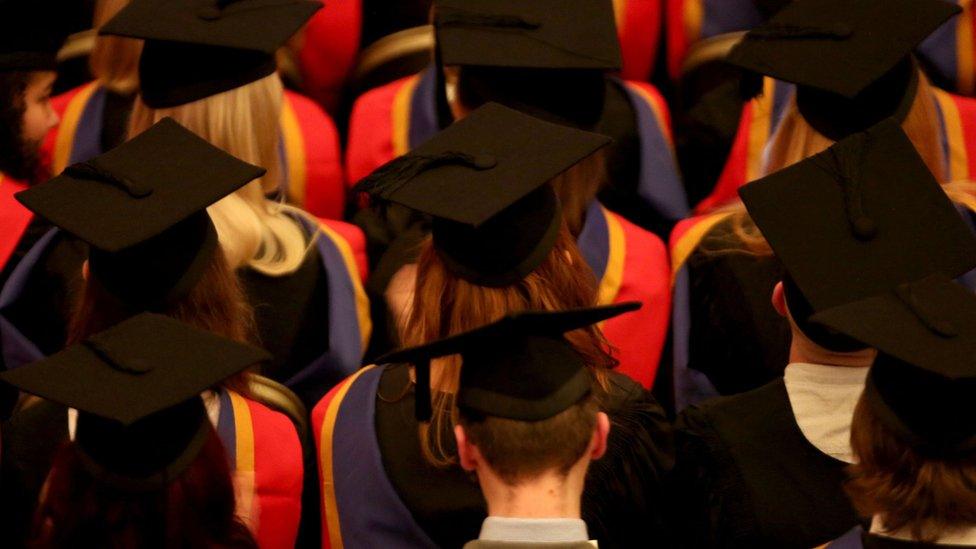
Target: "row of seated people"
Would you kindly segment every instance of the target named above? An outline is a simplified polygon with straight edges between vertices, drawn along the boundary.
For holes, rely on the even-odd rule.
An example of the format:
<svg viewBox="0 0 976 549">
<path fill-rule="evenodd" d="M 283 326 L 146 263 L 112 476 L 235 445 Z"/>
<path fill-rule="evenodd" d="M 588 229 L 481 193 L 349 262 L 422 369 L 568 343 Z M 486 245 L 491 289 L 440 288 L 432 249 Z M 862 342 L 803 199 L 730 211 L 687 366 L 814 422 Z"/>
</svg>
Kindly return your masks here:
<svg viewBox="0 0 976 549">
<path fill-rule="evenodd" d="M 304 468 L 299 425 L 254 400 L 255 374 L 239 372 L 272 356 L 244 345 L 247 314 L 206 207 L 265 174 L 265 169 L 235 158 L 166 117 L 125 144 L 16 195 L 25 207 L 90 244 L 83 302 L 74 317 L 73 347 L 3 373 L 3 380 L 46 400 L 25 402 L 4 425 L 4 505 L 19 518 L 40 504 L 34 535 L 37 541 L 112 544 L 117 535 L 139 540 L 159 532 L 191 540 L 243 536 L 261 547 L 320 546 L 456 547 L 471 539 L 489 509 L 481 536 L 505 535 L 504 506 L 519 491 L 539 505 L 546 497 L 506 475 L 524 462 L 549 464 L 541 449 L 569 453 L 563 438 L 494 439 L 485 415 L 538 424 L 576 405 L 590 417 L 574 453 L 559 469 L 525 468 L 574 478 L 561 484 L 565 516 L 586 518 L 571 527 L 578 548 L 592 535 L 605 546 L 628 547 L 653 539 L 656 545 L 809 547 L 843 536 L 834 546 L 933 547 L 931 540 L 969 542 L 970 515 L 926 506 L 929 498 L 972 498 L 968 487 L 938 494 L 967 471 L 976 434 L 968 410 L 975 373 L 971 350 L 976 297 L 950 278 L 976 267 L 976 239 L 898 123 L 890 119 L 851 135 L 822 153 L 744 187 L 742 198 L 788 271 L 772 296 L 777 310 L 792 323 L 792 367 L 784 380 L 734 399 L 720 399 L 683 412 L 674 439 L 663 410 L 638 384 L 617 372 L 597 323 L 640 308 L 637 302 L 588 310 L 597 289 L 561 212 L 555 175 L 580 166 L 610 144 L 610 137 L 553 124 L 491 102 L 366 179 L 360 189 L 374 197 L 433 215 L 432 233 L 424 242 L 403 337 L 412 348 L 386 355 L 332 389 L 312 410 L 315 469 Z M 211 520 L 237 528 L 197 531 L 184 527 L 196 523 L 170 511 L 157 523 L 139 514 L 149 494 L 185 481 L 234 503 Z M 919 454 L 918 462 L 897 465 L 868 458 L 850 471 L 863 480 L 844 495 L 844 473 L 855 451 L 872 452 L 873 443 Z M 230 463 L 208 483 L 182 476 L 207 446 L 202 462 Z M 100 505 L 84 507 L 84 527 L 70 509 L 89 484 Z M 321 505 L 321 539 L 298 538 L 299 517 L 316 523 Z M 921 489 L 896 509 L 889 496 L 907 485 Z M 507 523 L 532 541 L 552 528 Z M 27 481 L 45 477 L 52 467 L 48 490 L 30 493 Z M 866 534 L 853 503 L 875 520 Z M 184 321 L 196 330 L 159 315 L 130 315 L 147 308 Z M 945 459 L 936 478 L 924 475 L 926 465 Z M 477 472 L 483 495 L 462 470 Z M 506 463 L 499 482 L 488 468 Z M 234 479 L 233 499 L 219 478 Z M 11 475 L 10 462 L 27 468 Z"/>
<path fill-rule="evenodd" d="M 267 193 L 277 187 L 269 181 L 279 181 L 278 177 L 261 174 L 243 183 L 248 183 L 230 199 L 213 208 L 212 214 L 225 256 L 233 269 L 244 268 L 243 277 L 249 300 L 255 306 L 257 327 L 263 345 L 280 347 L 274 354 L 277 360 L 287 359 L 299 346 L 288 342 L 294 331 L 303 330 L 309 323 L 309 348 L 301 349 L 307 355 L 294 359 L 289 368 L 271 366 L 264 371 L 298 392 L 307 406 L 314 405 L 331 386 L 359 367 L 365 347 L 370 317 L 364 306 L 366 302 L 361 283 L 365 270 L 362 253 L 364 247 L 362 236 L 351 226 L 337 222 L 326 222 L 316 227 L 317 223 L 296 210 L 286 208 L 265 199 Z M 281 154 L 276 148 L 277 138 L 253 147 L 235 144 L 232 138 L 259 139 L 276 135 L 280 126 L 280 109 L 275 109 L 273 103 L 263 111 L 252 104 L 242 108 L 234 94 L 222 95 L 227 92 L 262 93 L 261 86 L 275 86 L 277 77 L 273 75 L 273 66 L 268 59 L 274 51 L 312 12 L 309 7 L 297 15 L 290 13 L 274 31 L 281 35 L 272 46 L 264 44 L 265 49 L 259 63 L 254 62 L 253 55 L 233 57 L 241 51 L 255 46 L 241 46 L 239 19 L 226 15 L 225 27 L 208 35 L 203 41 L 184 28 L 174 29 L 147 23 L 155 20 L 157 7 L 135 1 L 110 24 L 106 25 L 104 31 L 150 40 L 146 45 L 140 73 L 142 97 L 131 117 L 135 135 L 168 115 L 216 145 L 255 164 L 268 167 L 271 172 L 281 168 Z M 578 245 L 580 256 L 573 263 L 579 269 L 586 267 L 597 273 L 597 298 L 603 303 L 626 300 L 622 295 L 627 273 L 635 274 L 634 291 L 643 292 L 650 285 L 658 289 L 654 299 L 644 298 L 648 314 L 641 323 L 619 330 L 620 335 L 614 336 L 612 325 L 630 317 L 622 317 L 607 322 L 606 328 L 609 340 L 621 349 L 621 370 L 647 387 L 655 378 L 654 371 L 667 324 L 669 295 L 667 286 L 670 280 L 663 248 L 657 240 L 656 261 L 637 261 L 637 267 L 627 270 L 626 255 L 620 253 L 619 242 L 628 243 L 627 233 L 636 234 L 646 243 L 654 243 L 653 234 L 630 225 L 621 217 L 605 213 L 606 226 L 594 240 L 596 244 L 589 252 L 584 244 L 587 227 L 600 215 L 585 215 L 593 205 L 592 199 L 596 192 L 596 188 L 582 189 L 574 180 L 592 183 L 595 178 L 586 176 L 587 171 L 595 170 L 591 163 L 607 159 L 587 156 L 587 161 L 576 165 L 580 159 L 568 160 L 546 176 L 544 184 L 558 175 L 564 180 L 554 185 L 560 197 L 566 222 L 563 246 L 569 250 Z M 63 330 L 59 341 L 50 319 L 38 322 L 34 303 L 22 298 L 28 293 L 34 274 L 59 273 L 60 279 L 40 282 L 49 286 L 35 287 L 34 295 L 47 299 L 59 297 L 66 303 L 65 288 L 82 283 L 83 264 L 88 251 L 77 249 L 74 242 L 64 234 L 71 234 L 97 247 L 97 243 L 75 233 L 79 227 L 75 225 L 64 227 L 61 233 L 42 233 L 43 223 L 53 221 L 46 213 L 34 218 L 28 213 L 19 217 L 5 216 L 5 220 L 20 225 L 20 230 L 13 232 L 9 249 L 11 271 L 7 279 L 4 292 L 10 309 L 17 309 L 16 302 L 22 302 L 18 316 L 16 310 L 0 325 L 4 330 L 4 355 L 8 368 L 14 368 L 48 354 L 61 347 L 67 338 L 67 326 Z M 381 287 L 378 293 L 384 306 L 382 315 L 373 315 L 372 321 L 385 323 L 389 333 L 400 333 L 399 327 L 417 319 L 402 315 L 403 305 L 397 306 L 404 292 L 399 288 L 412 289 L 422 279 L 423 251 L 418 255 L 411 243 L 423 242 L 430 230 L 437 232 L 439 210 L 417 203 L 402 204 L 414 212 L 426 213 L 435 219 L 418 219 L 412 214 L 400 213 L 401 227 L 393 227 L 393 239 L 381 247 L 374 264 L 376 273 L 387 265 L 389 288 Z M 931 12 L 925 25 L 918 25 L 913 34 L 898 42 L 891 54 L 890 67 L 898 68 L 906 57 L 929 28 L 935 28 L 952 14 L 951 6 L 940 2 L 929 4 Z M 455 73 L 458 94 L 447 106 L 457 118 L 465 117 L 482 103 L 494 97 L 475 93 L 475 100 L 466 103 L 467 92 L 460 92 L 468 86 L 484 90 L 477 82 L 464 84 L 465 65 L 491 62 L 487 61 L 459 62 L 460 70 Z M 399 173 L 418 173 L 431 158 L 421 145 L 413 156 L 408 154 L 406 167 L 401 161 L 379 171 L 387 175 Z M 370 231 L 376 227 L 385 228 L 398 223 L 395 209 L 388 207 L 382 215 L 373 210 L 365 210 L 363 227 Z M 249 113 L 254 119 L 249 127 L 213 130 L 207 125 L 221 122 L 219 111 L 222 107 L 229 120 L 234 116 L 226 113 Z M 493 136 L 516 142 L 511 134 L 523 137 L 537 135 L 531 130 L 520 130 L 517 118 L 508 124 L 502 123 L 493 128 Z M 884 88 L 887 93 L 897 92 L 897 104 L 910 93 L 905 90 L 923 89 L 924 77 L 918 76 L 913 67 L 906 80 L 912 83 Z M 770 38 L 759 32 L 754 42 L 745 42 L 739 57 L 748 58 L 748 49 L 767 51 L 772 47 Z M 155 271 L 165 272 L 158 262 L 148 261 L 155 255 L 143 252 L 138 258 L 150 271 L 141 275 L 148 279 L 158 275 Z M 491 171 L 490 161 L 479 160 L 479 150 L 470 150 L 464 158 L 477 169 Z M 623 393 L 631 397 L 646 398 L 641 389 L 624 378 L 618 380 L 624 388 Z M 519 42 L 526 49 L 541 42 L 533 34 L 535 29 L 529 24 Z M 546 109 L 530 104 L 523 108 L 537 113 L 548 114 L 551 119 L 565 113 L 557 107 Z M 604 45 L 617 42 L 612 39 L 588 45 L 595 48 L 584 52 L 584 57 L 606 60 L 603 56 L 592 54 Z M 280 308 L 262 318 L 262 310 L 269 302 L 281 307 L 299 307 L 298 313 Z M 867 18 L 864 11 L 844 12 L 843 17 L 857 17 L 856 24 L 865 25 Z M 315 301 L 296 297 L 320 292 L 323 287 L 328 289 L 325 299 Z M 501 242 L 525 240 L 523 227 L 519 227 L 518 237 L 492 238 Z M 483 224 L 494 212 L 483 212 L 478 220 L 460 220 L 475 225 Z M 254 227 L 250 213 L 256 218 L 258 238 L 248 241 L 248 229 Z M 297 284 L 304 283 L 305 294 L 279 282 L 289 279 Z M 182 255 L 171 260 L 174 265 L 185 265 L 195 258 Z M 631 239 L 626 249 L 631 257 L 642 248 Z M 470 25 L 465 13 L 455 13 L 452 17 L 461 18 L 459 27 L 463 29 Z M 38 242 L 20 237 L 30 233 L 50 235 Z M 442 39 L 447 46 L 452 25 L 443 25 Z M 215 43 L 233 46 L 230 50 L 208 51 Z M 0 191 L 8 191 L 13 202 L 12 193 L 18 186 L 5 183 Z M 646 465 L 657 461 L 646 456 L 651 451 L 646 451 L 644 457 L 635 461 Z M 459 198 L 443 200 L 445 204 L 461 207 Z M 283 266 L 288 257 L 298 257 L 297 265 Z M 643 275 L 637 268 L 655 268 L 651 276 Z M 798 84 L 816 87 L 825 84 L 798 80 Z M 926 162 L 933 173 L 939 174 L 939 164 Z M 880 78 L 876 74 L 863 76 L 868 84 Z M 38 343 L 38 338 L 51 337 L 46 348 Z M 461 59 L 466 54 L 463 41 L 459 41 L 461 48 L 457 54 Z M 803 55 L 796 53 L 797 58 L 810 59 L 813 55 L 807 50 Z M 832 36 L 838 47 L 853 47 Z M 576 272 L 569 279 L 579 281 L 586 276 Z M 434 284 L 434 291 L 439 295 L 443 290 L 443 284 Z M 144 212 L 129 220 L 145 221 L 146 216 Z M 308 266 L 310 273 L 298 277 L 302 267 Z M 906 14 L 891 10 L 893 20 Z M 324 342 L 321 335 L 326 328 L 331 336 Z M 344 417 L 336 407 L 332 419 Z M 888 71 L 889 67 L 875 66 L 875 71 Z M 244 208 L 229 209 L 242 200 Z M 48 262 L 43 269 L 36 268 L 37 262 Z M 171 63 L 173 58 L 184 60 L 186 64 Z M 74 162 L 86 162 L 91 158 L 74 158 Z M 240 64 L 256 63 L 243 71 Z M 407 266 L 418 260 L 415 272 Z M 892 113 L 877 113 L 877 118 L 887 117 Z M 613 248 L 614 237 L 618 245 L 616 257 Z M 663 422 L 655 419 L 648 422 L 653 426 Z M 765 337 L 773 331 L 756 331 Z M 779 78 L 788 79 L 788 74 L 774 74 Z M 95 220 L 106 216 L 89 213 Z M 249 280 L 247 270 L 253 270 L 253 280 Z M 357 238 L 361 241 L 358 246 L 349 244 Z M 449 81 L 451 75 L 445 69 L 444 78 Z M 37 322 L 33 332 L 26 326 Z M 296 255 L 289 252 L 289 248 L 301 251 Z M 915 146 L 924 153 L 924 143 Z M 521 145 L 527 149 L 531 144 L 529 140 Z M 658 412 L 652 411 L 649 415 L 656 419 Z M 257 78 L 242 84 L 241 79 Z M 498 21 L 492 21 L 488 27 L 497 26 Z M 501 40 L 514 40 L 506 34 Z M 329 318 L 320 317 L 326 309 Z M 305 322 L 294 322 L 299 315 Z M 640 521 L 629 521 L 633 528 Z M 769 291 L 762 299 L 768 303 Z M 654 246 L 648 244 L 645 248 L 654 251 Z M 549 155 L 539 154 L 534 157 L 545 158 Z M 248 149 L 258 152 L 251 157 Z M 314 432 L 318 434 L 323 431 L 315 427 Z M 267 293 L 261 295 L 262 284 Z M 232 103 L 229 108 L 220 102 Z M 205 110 L 202 115 L 193 109 Z M 399 287 L 394 283 L 399 280 L 403 283 Z M 323 368 L 320 359 L 329 365 Z M 601 88 L 606 89 L 601 76 Z M 238 64 L 230 63 L 225 55 Z M 234 236 L 239 229 L 240 239 Z M 487 86 L 490 93 L 498 93 Z M 257 128 L 271 128 L 265 132 Z M 229 211 L 221 212 L 225 205 Z M 911 94 L 914 99 L 921 94 Z M 528 228 L 538 229 L 537 224 Z M 778 367 L 782 370 L 785 360 Z M 730 323 L 731 314 L 725 321 Z"/>
</svg>

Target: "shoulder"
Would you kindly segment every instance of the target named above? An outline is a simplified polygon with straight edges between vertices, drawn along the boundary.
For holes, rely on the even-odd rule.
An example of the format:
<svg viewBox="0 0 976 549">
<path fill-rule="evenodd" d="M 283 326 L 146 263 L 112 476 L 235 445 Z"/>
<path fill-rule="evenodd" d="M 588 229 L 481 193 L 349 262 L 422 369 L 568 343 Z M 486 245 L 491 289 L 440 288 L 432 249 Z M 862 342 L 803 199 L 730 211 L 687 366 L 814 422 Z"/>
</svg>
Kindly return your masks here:
<svg viewBox="0 0 976 549">
<path fill-rule="evenodd" d="M 701 424 L 706 423 L 714 424 L 728 417 L 734 417 L 741 422 L 768 420 L 768 412 L 781 409 L 783 403 L 788 404 L 788 397 L 782 378 L 752 390 L 734 395 L 715 398 L 698 405 L 691 406 L 680 414 L 678 424 L 691 423 Z"/>
<path fill-rule="evenodd" d="M 404 86 L 411 85 L 418 79 L 419 75 L 411 75 L 367 91 L 356 99 L 353 106 L 352 117 L 354 121 L 359 116 L 367 115 L 371 109 L 377 108 L 387 111 L 392 107 L 392 104 L 397 94 Z"/>
</svg>

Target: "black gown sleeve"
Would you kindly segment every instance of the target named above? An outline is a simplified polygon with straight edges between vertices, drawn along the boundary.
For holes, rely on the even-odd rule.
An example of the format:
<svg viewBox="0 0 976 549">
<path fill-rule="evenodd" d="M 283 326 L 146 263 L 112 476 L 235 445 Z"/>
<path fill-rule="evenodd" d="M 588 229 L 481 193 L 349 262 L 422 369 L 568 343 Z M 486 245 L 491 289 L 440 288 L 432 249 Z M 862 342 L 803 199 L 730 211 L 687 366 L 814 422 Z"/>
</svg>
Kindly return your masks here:
<svg viewBox="0 0 976 549">
<path fill-rule="evenodd" d="M 747 488 L 739 475 L 730 453 L 714 429 L 706 412 L 695 406 L 686 409 L 678 418 L 674 431 L 676 454 L 675 466 L 667 484 L 671 503 L 668 515 L 680 547 L 693 548 L 718 548 L 747 547 L 756 525 Z"/>
<path fill-rule="evenodd" d="M 587 523 L 591 537 L 598 540 L 601 548 L 653 546 L 658 547 L 672 547 L 670 533 L 666 525 L 665 509 L 667 505 L 664 482 L 673 465 L 673 449 L 671 428 L 663 410 L 649 393 L 638 384 L 622 375 L 611 375 L 608 394 L 601 407 L 610 416 L 611 426 L 606 455 L 590 465 L 582 502 L 583 518 Z"/>
</svg>

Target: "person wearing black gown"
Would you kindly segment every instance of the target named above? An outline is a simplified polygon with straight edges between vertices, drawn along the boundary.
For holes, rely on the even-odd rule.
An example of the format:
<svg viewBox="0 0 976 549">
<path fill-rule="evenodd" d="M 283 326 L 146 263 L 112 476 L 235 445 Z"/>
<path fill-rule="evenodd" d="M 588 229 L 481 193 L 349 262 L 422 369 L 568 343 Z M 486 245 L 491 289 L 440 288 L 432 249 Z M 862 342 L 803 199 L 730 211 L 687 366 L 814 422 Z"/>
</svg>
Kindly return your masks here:
<svg viewBox="0 0 976 549">
<path fill-rule="evenodd" d="M 827 546 L 831 549 L 929 549 L 976 547 L 976 487 L 971 480 L 976 472 L 976 424 L 973 420 L 972 407 L 976 381 L 976 300 L 971 291 L 940 275 L 901 285 L 894 291 L 820 313 L 815 320 L 879 350 L 855 411 L 851 431 L 851 445 L 857 462 L 848 468 L 847 491 L 861 515 L 872 519 L 868 528 L 859 526 Z"/>
<path fill-rule="evenodd" d="M 838 143 L 827 151 L 743 188 L 740 193 L 753 218 L 788 272 L 776 286 L 772 298 L 775 309 L 788 320 L 792 334 L 789 362 L 783 377 L 754 390 L 689 407 L 679 416 L 676 426 L 677 457 L 674 478 L 678 535 L 691 547 L 812 547 L 833 539 L 857 524 L 857 516 L 842 488 L 845 466 L 852 461 L 849 439 L 851 418 L 875 351 L 856 341 L 811 322 L 811 314 L 889 290 L 901 283 L 939 272 L 952 278 L 976 266 L 976 239 L 952 206 L 896 122 L 888 121 Z M 715 364 L 716 369 L 737 365 Z"/>
<path fill-rule="evenodd" d="M 489 102 L 409 154 L 390 163 L 360 185 L 374 199 L 416 209 L 433 217 L 432 235 L 423 239 L 412 285 L 400 308 L 399 328 L 405 345 L 419 345 L 484 325 L 521 310 L 559 310 L 596 305 L 595 281 L 566 225 L 550 180 L 608 144 L 608 137 L 542 121 L 496 103 Z M 451 403 L 456 392 L 457 357 L 446 357 L 433 363 L 434 411 L 429 422 L 416 420 L 414 408 L 425 400 L 414 396 L 414 387 L 431 383 L 407 363 L 370 366 L 341 384 L 314 407 L 311 418 L 318 448 L 325 529 L 332 545 L 458 547 L 476 537 L 485 515 L 485 503 L 476 483 L 456 464 Z M 595 326 L 568 334 L 602 382 L 597 401 L 613 422 L 607 455 L 591 467 L 583 499 L 583 516 L 601 547 L 629 547 L 650 540 L 667 546 L 668 531 L 663 521 L 663 477 L 672 465 L 670 425 L 656 400 L 636 382 L 607 368 L 603 334 Z"/>
</svg>

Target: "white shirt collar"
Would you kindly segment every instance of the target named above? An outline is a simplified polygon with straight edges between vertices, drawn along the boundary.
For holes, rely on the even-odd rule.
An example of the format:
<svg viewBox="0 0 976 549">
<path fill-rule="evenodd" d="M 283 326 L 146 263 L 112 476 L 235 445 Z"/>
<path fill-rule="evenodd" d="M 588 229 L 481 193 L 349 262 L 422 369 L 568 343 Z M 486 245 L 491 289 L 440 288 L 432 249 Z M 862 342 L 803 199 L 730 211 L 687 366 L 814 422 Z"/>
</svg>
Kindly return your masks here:
<svg viewBox="0 0 976 549">
<path fill-rule="evenodd" d="M 947 545 L 976 546 L 976 526 L 959 529 L 943 535 L 938 538 L 935 542 L 936 545 Z M 909 533 L 904 531 L 895 531 L 889 532 L 885 531 L 882 520 L 876 515 L 872 520 L 870 531 L 874 535 L 907 541 L 915 541 Z"/>
<path fill-rule="evenodd" d="M 483 523 L 479 539 L 492 541 L 515 542 L 576 542 L 589 540 L 586 524 L 582 519 L 556 518 L 531 518 L 487 517 Z"/>
<path fill-rule="evenodd" d="M 805 438 L 814 446 L 826 455 L 847 463 L 853 463 L 853 453 L 850 447 L 850 429 L 855 406 L 863 391 L 869 367 L 842 367 L 803 363 L 794 363 L 787 366 L 784 375 L 784 381 L 796 422 Z"/>
</svg>

